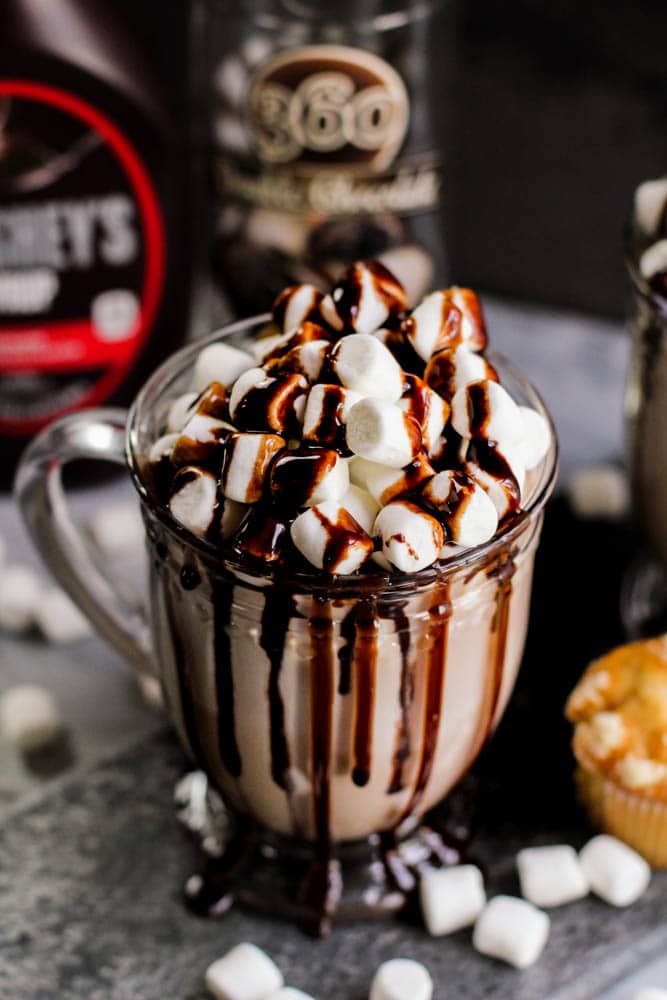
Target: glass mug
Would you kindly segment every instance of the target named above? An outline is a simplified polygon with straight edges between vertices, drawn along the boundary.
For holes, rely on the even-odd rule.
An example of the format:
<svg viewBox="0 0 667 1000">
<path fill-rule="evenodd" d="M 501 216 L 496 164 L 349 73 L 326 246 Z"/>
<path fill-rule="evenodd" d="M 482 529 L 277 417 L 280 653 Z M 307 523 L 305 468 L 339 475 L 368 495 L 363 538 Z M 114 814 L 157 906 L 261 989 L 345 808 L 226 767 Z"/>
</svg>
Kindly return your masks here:
<svg viewBox="0 0 667 1000">
<path fill-rule="evenodd" d="M 236 324 L 175 354 L 151 376 L 129 411 L 99 409 L 68 416 L 47 428 L 26 451 L 17 476 L 16 493 L 33 539 L 52 571 L 99 631 L 140 670 L 160 678 L 169 717 L 185 749 L 222 796 L 237 831 L 195 890 L 202 908 L 214 911 L 229 890 L 263 907 L 303 916 L 321 931 L 334 911 L 343 917 L 384 913 L 399 907 L 414 884 L 405 844 L 418 843 L 421 820 L 465 775 L 505 711 L 519 669 L 528 621 L 533 566 L 546 502 L 553 488 L 558 463 L 555 434 L 550 452 L 531 476 L 523 512 L 493 540 L 413 575 L 389 575 L 378 569 L 357 577 L 325 577 L 322 573 L 254 568 L 181 527 L 154 495 L 146 457 L 163 424 L 169 400 L 187 389 L 195 357 L 205 343 L 224 338 L 242 347 L 267 321 L 262 317 Z M 116 594 L 97 568 L 67 513 L 61 482 L 62 465 L 86 457 L 127 464 L 140 499 L 149 553 L 150 620 Z M 491 357 L 513 398 L 548 415 L 538 394 L 502 357 Z M 428 850 L 446 858 L 428 828 Z"/>
</svg>

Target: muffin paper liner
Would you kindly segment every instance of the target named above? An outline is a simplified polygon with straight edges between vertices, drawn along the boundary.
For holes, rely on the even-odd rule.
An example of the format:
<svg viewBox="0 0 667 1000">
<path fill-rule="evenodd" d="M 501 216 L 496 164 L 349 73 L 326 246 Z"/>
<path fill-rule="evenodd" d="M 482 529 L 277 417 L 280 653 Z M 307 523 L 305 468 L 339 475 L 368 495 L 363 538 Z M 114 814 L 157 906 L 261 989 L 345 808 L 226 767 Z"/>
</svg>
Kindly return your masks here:
<svg viewBox="0 0 667 1000">
<path fill-rule="evenodd" d="M 576 779 L 579 796 L 587 811 L 594 826 L 617 837 L 639 852 L 655 868 L 667 868 L 667 803 L 652 800 L 625 789 L 603 776 L 586 770 L 580 766 L 577 770 Z"/>
</svg>

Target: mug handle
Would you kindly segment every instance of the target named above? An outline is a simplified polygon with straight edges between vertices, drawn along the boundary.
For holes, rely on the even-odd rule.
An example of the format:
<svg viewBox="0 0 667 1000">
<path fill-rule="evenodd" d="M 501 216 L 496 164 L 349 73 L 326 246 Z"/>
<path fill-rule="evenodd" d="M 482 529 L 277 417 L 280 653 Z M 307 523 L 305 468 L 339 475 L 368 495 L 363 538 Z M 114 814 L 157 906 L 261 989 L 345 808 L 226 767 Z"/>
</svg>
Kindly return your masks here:
<svg viewBox="0 0 667 1000">
<path fill-rule="evenodd" d="M 35 438 L 23 454 L 14 480 L 14 494 L 31 537 L 42 558 L 58 582 L 91 621 L 97 631 L 142 673 L 157 676 L 148 621 L 138 602 L 133 605 L 105 577 L 92 559 L 89 547 L 71 518 L 62 482 L 62 469 L 70 462 L 83 459 L 103 460 L 126 467 L 125 434 L 127 411 L 115 408 L 99 408 L 72 414 L 53 422 Z"/>
</svg>

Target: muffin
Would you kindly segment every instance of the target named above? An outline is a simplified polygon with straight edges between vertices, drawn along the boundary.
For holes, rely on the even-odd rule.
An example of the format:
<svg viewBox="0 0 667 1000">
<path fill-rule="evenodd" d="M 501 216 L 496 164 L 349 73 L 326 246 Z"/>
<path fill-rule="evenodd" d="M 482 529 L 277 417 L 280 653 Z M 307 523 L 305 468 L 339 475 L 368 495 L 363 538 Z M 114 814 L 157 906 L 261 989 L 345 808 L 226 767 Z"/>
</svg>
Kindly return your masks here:
<svg viewBox="0 0 667 1000">
<path fill-rule="evenodd" d="M 667 868 L 667 636 L 636 642 L 616 648 L 590 665 L 571 694 L 566 707 L 567 718 L 575 725 L 573 748 L 577 763 L 577 782 L 580 796 L 594 825 L 618 837 L 640 852 L 653 867 Z"/>
</svg>

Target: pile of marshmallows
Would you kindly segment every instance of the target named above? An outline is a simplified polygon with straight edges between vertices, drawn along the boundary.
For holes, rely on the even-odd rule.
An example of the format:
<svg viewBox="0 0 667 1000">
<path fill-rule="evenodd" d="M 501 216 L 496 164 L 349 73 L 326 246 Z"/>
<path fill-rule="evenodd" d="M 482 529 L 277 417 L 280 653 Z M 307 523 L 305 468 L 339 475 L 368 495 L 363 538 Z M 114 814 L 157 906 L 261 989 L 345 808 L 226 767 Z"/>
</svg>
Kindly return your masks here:
<svg viewBox="0 0 667 1000">
<path fill-rule="evenodd" d="M 622 842 L 608 835 L 599 835 L 588 842 L 578 855 L 568 844 L 528 848 L 518 852 L 517 865 L 523 898 L 500 895 L 487 901 L 481 871 L 473 865 L 463 865 L 437 870 L 427 869 L 420 880 L 420 900 L 425 923 L 430 934 L 438 937 L 458 931 L 474 924 L 473 945 L 482 953 L 522 969 L 535 963 L 544 949 L 550 930 L 550 918 L 540 907 L 555 907 L 585 897 L 591 890 L 611 905 L 622 907 L 635 902 L 648 886 L 651 874 L 649 867 L 643 858 Z M 254 945 L 244 942 L 208 967 L 205 984 L 217 1000 L 314 1000 L 302 991 L 284 986 L 283 974 L 269 957 Z M 396 958 L 382 964 L 375 973 L 368 1000 L 431 1000 L 434 984 L 428 971 L 421 963 L 405 958 Z"/>
<path fill-rule="evenodd" d="M 493 538 L 500 520 L 520 507 L 527 471 L 537 466 L 551 446 L 549 425 L 537 411 L 517 405 L 500 383 L 496 371 L 481 353 L 488 341 L 479 301 L 473 291 L 456 287 L 429 294 L 411 314 L 406 313 L 406 293 L 391 273 L 376 261 L 354 264 L 328 296 L 305 284 L 286 289 L 274 303 L 273 318 L 279 332 L 255 343 L 256 357 L 222 342 L 202 349 L 194 366 L 191 391 L 173 401 L 166 419 L 166 433 L 151 447 L 149 462 L 172 467 L 168 501 L 173 516 L 195 534 L 210 537 L 213 529 L 243 552 L 244 533 L 254 505 L 266 515 L 267 507 L 288 523 L 292 543 L 310 564 L 332 574 L 352 574 L 371 557 L 385 568 L 412 574 L 451 554 L 453 546 L 473 547 Z M 278 547 L 262 556 L 271 561 L 285 555 Z"/>
</svg>

